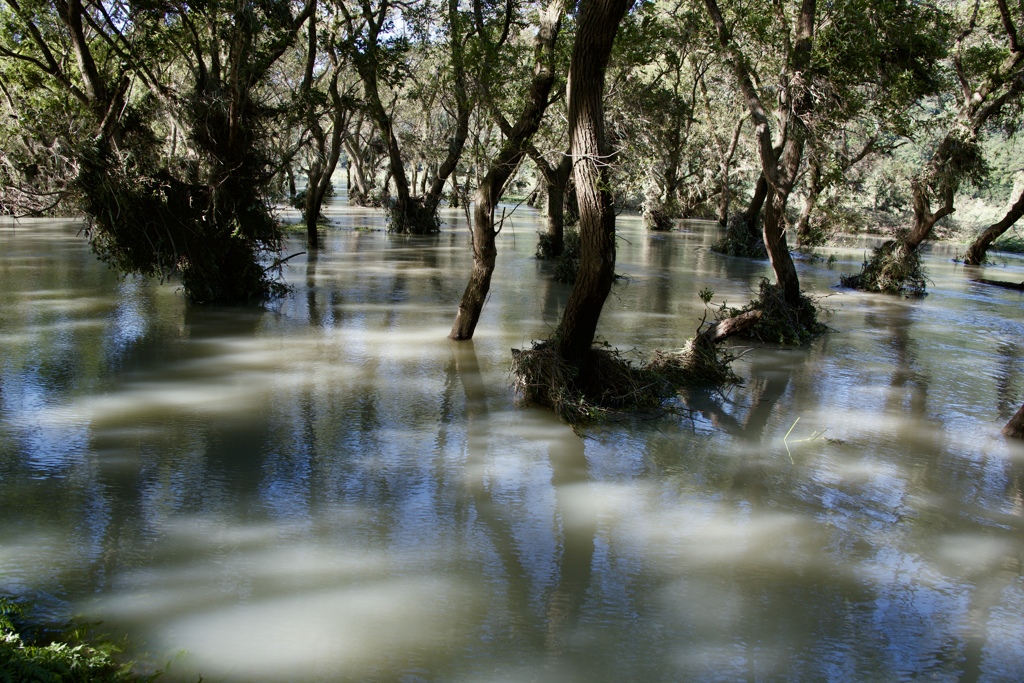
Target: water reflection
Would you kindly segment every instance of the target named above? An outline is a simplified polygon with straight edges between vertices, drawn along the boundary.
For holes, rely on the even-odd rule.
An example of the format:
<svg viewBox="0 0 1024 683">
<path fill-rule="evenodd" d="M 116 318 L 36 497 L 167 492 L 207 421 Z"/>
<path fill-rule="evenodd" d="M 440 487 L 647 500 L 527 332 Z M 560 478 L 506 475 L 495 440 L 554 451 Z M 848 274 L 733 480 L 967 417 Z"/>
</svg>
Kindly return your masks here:
<svg viewBox="0 0 1024 683">
<path fill-rule="evenodd" d="M 1020 403 L 1020 301 L 972 286 L 942 260 L 928 263 L 936 286 L 923 302 L 836 292 L 832 333 L 805 349 L 754 348 L 737 364 L 746 384 L 725 394 L 694 392 L 683 397 L 693 416 L 607 423 L 578 436 L 546 412 L 518 407 L 508 386 L 508 349 L 549 334 L 568 293 L 532 255 L 530 223 L 522 217 L 503 239 L 493 290 L 476 342 L 456 345 L 445 339 L 469 265 L 464 226 L 424 240 L 387 236 L 375 214 L 332 208 L 336 219 L 378 229 L 326 231 L 323 248 L 284 266 L 293 293 L 265 311 L 184 307 L 174 286 L 118 279 L 88 255 L 72 227 L 46 224 L 0 236 L 0 590 L 34 598 L 53 614 L 80 612 L 136 639 L 140 657 L 158 667 L 177 655 L 169 679 L 272 680 L 895 680 L 920 676 L 943 680 L 1015 681 L 1024 667 L 1024 448 L 996 435 L 1002 419 Z M 694 224 L 682 232 L 649 236 L 627 218 L 619 248 L 621 273 L 600 334 L 623 348 L 677 347 L 692 333 L 705 309 L 694 293 L 706 285 L 732 304 L 748 299 L 767 263 L 722 258 L 706 249 L 715 232 Z M 802 261 L 800 274 L 811 291 L 826 292 L 836 273 Z"/>
</svg>

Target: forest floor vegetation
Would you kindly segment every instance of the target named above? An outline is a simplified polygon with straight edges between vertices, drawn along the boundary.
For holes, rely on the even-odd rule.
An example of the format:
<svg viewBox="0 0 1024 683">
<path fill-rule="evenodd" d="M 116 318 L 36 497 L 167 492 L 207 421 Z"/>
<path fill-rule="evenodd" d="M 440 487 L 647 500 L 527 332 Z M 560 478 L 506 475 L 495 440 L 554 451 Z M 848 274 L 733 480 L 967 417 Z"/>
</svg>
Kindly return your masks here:
<svg viewBox="0 0 1024 683">
<path fill-rule="evenodd" d="M 26 618 L 25 605 L 0 596 L 0 680 L 24 683 L 32 682 L 47 683 L 129 683 L 154 680 L 160 673 L 144 677 L 133 672 L 130 664 L 117 661 L 122 648 L 104 636 L 97 636 L 89 625 L 66 624 L 56 629 L 47 629 L 31 624 Z"/>
</svg>

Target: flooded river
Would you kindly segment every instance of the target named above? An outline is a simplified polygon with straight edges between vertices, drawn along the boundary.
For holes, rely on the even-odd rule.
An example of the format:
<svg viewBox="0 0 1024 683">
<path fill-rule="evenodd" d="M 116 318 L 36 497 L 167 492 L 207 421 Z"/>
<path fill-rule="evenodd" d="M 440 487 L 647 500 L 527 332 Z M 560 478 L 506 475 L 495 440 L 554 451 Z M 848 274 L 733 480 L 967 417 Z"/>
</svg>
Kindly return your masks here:
<svg viewBox="0 0 1024 683">
<path fill-rule="evenodd" d="M 801 282 L 831 310 L 830 333 L 803 348 L 753 347 L 735 366 L 745 383 L 723 394 L 693 393 L 667 414 L 615 420 L 575 433 L 544 410 L 519 406 L 509 384 L 510 352 L 552 332 L 568 293 L 532 255 L 542 220 L 523 206 L 499 236 L 498 270 L 474 343 L 446 340 L 470 268 L 465 220 L 453 211 L 436 239 L 387 235 L 376 212 L 336 207 L 319 257 L 296 256 L 284 268 L 292 293 L 264 310 L 186 307 L 175 285 L 118 278 L 90 254 L 75 224 L 0 219 L 0 593 L 31 599 L 46 616 L 80 615 L 132 640 L 134 657 L 176 681 L 532 681 L 1021 681 L 1024 675 L 1024 446 L 1003 440 L 998 431 L 1024 399 L 1024 294 L 974 283 L 946 251 L 928 256 L 929 297 L 918 301 L 835 289 L 840 273 L 854 271 L 865 254 L 860 243 L 838 251 L 838 262 L 800 260 Z M 635 217 L 620 216 L 618 282 L 599 325 L 601 339 L 633 354 L 680 347 L 702 320 L 701 287 L 713 289 L 715 303 L 743 304 L 770 271 L 767 262 L 729 258 L 708 251 L 719 232 L 710 224 L 690 224 L 671 234 L 647 234 Z M 1024 261 L 986 268 L 985 277 L 1024 281 Z"/>
</svg>

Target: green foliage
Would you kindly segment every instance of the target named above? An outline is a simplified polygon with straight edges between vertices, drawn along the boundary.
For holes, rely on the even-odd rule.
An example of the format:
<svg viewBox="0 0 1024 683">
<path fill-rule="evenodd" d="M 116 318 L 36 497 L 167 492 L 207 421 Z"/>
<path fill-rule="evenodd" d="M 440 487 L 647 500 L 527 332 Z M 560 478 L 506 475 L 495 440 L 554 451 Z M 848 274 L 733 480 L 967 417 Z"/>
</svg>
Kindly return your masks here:
<svg viewBox="0 0 1024 683">
<path fill-rule="evenodd" d="M 122 683 L 145 680 L 133 674 L 129 666 L 118 662 L 113 658 L 121 651 L 110 641 L 89 639 L 87 629 L 68 626 L 59 637 L 36 643 L 28 636 L 22 622 L 25 612 L 22 606 L 6 598 L 0 597 L 0 680 L 15 683 Z"/>
<path fill-rule="evenodd" d="M 841 276 L 841 284 L 847 287 L 868 291 L 893 294 L 905 293 L 909 296 L 924 296 L 926 289 L 926 283 L 922 268 L 918 249 L 910 250 L 902 240 L 893 240 L 875 248 L 870 258 L 866 259 L 860 272 L 849 276 Z"/>
<path fill-rule="evenodd" d="M 1024 254 L 1024 236 L 1014 233 L 1009 234 L 1005 234 L 998 239 L 992 244 L 991 249 L 1011 253 Z"/>
<path fill-rule="evenodd" d="M 908 108 L 922 98 L 941 91 L 946 77 L 941 65 L 951 43 L 952 19 L 940 6 L 908 0 L 888 0 L 884 2 L 869 0 L 843 0 L 820 8 L 814 47 L 814 80 L 827 80 L 829 86 L 819 91 L 834 99 L 847 118 L 859 110 L 869 109 L 899 133 L 909 132 L 913 122 L 908 115 Z"/>
</svg>

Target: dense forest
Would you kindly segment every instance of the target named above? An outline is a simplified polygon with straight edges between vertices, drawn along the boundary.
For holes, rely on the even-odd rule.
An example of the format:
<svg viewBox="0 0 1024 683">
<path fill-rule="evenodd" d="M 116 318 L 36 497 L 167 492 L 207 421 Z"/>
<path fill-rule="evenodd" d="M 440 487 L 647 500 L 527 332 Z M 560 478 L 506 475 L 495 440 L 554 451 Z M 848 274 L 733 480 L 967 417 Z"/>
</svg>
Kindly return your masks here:
<svg viewBox="0 0 1024 683">
<path fill-rule="evenodd" d="M 302 211 L 309 250 L 317 250 L 323 203 L 343 175 L 353 204 L 381 207 L 395 233 L 434 234 L 442 229 L 438 206 L 462 207 L 472 225 L 473 267 L 452 328 L 451 339 L 472 339 L 497 261 L 498 204 L 504 197 L 546 207 L 548 228 L 538 244 L 539 258 L 578 257 L 574 289 L 553 336 L 514 358 L 519 382 L 531 399 L 565 412 L 561 386 L 567 382 L 596 403 L 620 404 L 654 369 L 683 381 L 722 371 L 716 343 L 735 334 L 799 343 L 821 330 L 813 300 L 802 290 L 791 253 L 826 245 L 838 234 L 873 232 L 889 238 L 843 286 L 898 295 L 925 294 L 919 249 L 930 240 L 956 237 L 966 242 L 963 263 L 978 266 L 1024 211 L 1015 136 L 1024 115 L 1024 54 L 1018 38 L 1024 6 L 1007 0 L 769 3 L 603 0 L 525 2 L 394 0 L 95 2 L 89 0 L 4 0 L 0 33 L 0 87 L 2 91 L 0 209 L 9 215 L 83 215 L 93 251 L 122 273 L 179 278 L 191 303 L 257 303 L 278 295 L 283 233 L 274 207 L 289 203 Z M 592 348 L 601 309 L 615 279 L 615 214 L 626 209 L 641 212 L 650 231 L 671 230 L 678 218 L 710 218 L 727 229 L 716 250 L 736 256 L 769 259 L 775 277 L 745 309 L 727 309 L 691 342 L 686 355 L 656 358 L 649 368 L 624 367 L 613 353 Z"/>
</svg>

